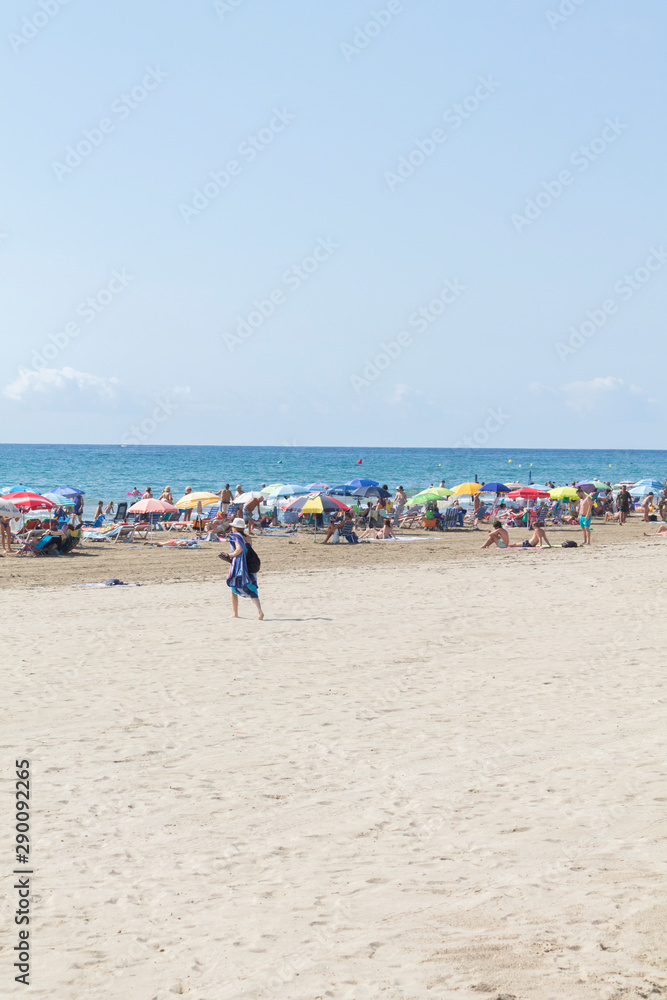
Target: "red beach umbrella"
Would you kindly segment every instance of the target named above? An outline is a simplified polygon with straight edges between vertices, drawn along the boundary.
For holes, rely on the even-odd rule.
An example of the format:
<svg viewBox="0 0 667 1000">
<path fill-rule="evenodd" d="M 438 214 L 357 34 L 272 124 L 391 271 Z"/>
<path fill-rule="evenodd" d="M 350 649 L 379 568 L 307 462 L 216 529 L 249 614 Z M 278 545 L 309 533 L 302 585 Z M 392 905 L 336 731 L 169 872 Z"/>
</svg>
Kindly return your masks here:
<svg viewBox="0 0 667 1000">
<path fill-rule="evenodd" d="M 513 499 L 522 498 L 526 499 L 549 498 L 551 494 L 547 491 L 540 490 L 532 487 L 522 487 L 522 488 L 508 493 L 506 497 Z"/>
<path fill-rule="evenodd" d="M 57 506 L 53 501 L 37 493 L 30 491 L 19 492 L 3 494 L 3 498 L 10 501 L 17 507 L 23 511 L 30 510 L 50 510 Z"/>
</svg>

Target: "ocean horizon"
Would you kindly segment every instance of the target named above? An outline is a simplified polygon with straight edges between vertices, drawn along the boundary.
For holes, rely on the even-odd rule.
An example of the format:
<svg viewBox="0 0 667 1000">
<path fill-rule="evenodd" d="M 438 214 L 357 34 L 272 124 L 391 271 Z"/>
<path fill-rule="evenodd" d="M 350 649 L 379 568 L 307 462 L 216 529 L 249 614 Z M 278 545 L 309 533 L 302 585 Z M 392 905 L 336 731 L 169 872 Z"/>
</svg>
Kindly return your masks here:
<svg viewBox="0 0 667 1000">
<path fill-rule="evenodd" d="M 19 485 L 42 492 L 59 485 L 72 485 L 86 491 L 86 508 L 100 500 L 124 500 L 135 486 L 142 491 L 149 485 L 157 496 L 167 484 L 177 498 L 186 488 L 219 490 L 226 482 L 249 489 L 276 482 L 306 485 L 314 481 L 337 485 L 357 477 L 373 479 L 394 489 L 399 485 L 412 492 L 444 480 L 449 487 L 463 481 L 542 482 L 548 479 L 561 484 L 593 477 L 612 482 L 652 477 L 664 480 L 667 475 L 667 450 L 590 449 L 423 448 L 161 445 L 108 445 L 0 444 L 0 488 Z"/>
</svg>

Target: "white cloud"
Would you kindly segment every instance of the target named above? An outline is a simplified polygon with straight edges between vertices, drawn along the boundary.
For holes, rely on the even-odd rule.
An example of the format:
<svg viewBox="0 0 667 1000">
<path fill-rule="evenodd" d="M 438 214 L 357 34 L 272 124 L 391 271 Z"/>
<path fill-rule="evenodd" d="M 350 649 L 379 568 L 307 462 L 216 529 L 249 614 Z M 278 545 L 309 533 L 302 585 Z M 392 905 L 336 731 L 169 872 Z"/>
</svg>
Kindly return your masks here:
<svg viewBox="0 0 667 1000">
<path fill-rule="evenodd" d="M 85 402 L 97 404 L 101 402 L 109 404 L 114 402 L 118 399 L 121 386 L 120 380 L 114 377 L 106 378 L 75 370 L 68 366 L 61 369 L 42 368 L 37 370 L 20 369 L 15 379 L 3 388 L 2 393 L 5 398 L 15 402 L 41 403 L 51 407 L 55 405 L 59 408 L 65 403 L 69 406 Z"/>
</svg>

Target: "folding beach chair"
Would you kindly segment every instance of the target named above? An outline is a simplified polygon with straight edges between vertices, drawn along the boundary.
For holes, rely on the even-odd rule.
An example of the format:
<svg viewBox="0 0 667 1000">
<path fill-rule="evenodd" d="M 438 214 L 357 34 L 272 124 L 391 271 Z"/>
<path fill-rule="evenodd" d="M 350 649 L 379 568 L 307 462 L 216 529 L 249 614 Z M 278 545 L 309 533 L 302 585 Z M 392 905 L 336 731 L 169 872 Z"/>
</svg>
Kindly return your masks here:
<svg viewBox="0 0 667 1000">
<path fill-rule="evenodd" d="M 443 518 L 442 527 L 445 531 L 455 527 L 464 527 L 464 513 L 463 509 L 457 508 L 450 508 L 445 511 Z"/>
</svg>

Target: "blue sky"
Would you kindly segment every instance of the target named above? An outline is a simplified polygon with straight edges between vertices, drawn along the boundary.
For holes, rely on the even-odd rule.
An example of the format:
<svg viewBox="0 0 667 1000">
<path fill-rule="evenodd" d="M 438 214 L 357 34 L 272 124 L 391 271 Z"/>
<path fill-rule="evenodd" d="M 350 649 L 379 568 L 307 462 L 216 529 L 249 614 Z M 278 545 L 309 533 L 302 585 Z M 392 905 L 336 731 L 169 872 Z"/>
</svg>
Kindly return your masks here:
<svg viewBox="0 0 667 1000">
<path fill-rule="evenodd" d="M 618 0 L 480 0 L 460 4 L 422 0 L 336 0 L 335 4 L 241 0 L 85 4 L 80 0 L 7 0 L 0 15 L 2 89 L 13 97 L 4 114 L 0 232 L 4 342 L 0 412 L 4 441 L 450 446 L 472 442 L 489 447 L 662 447 L 667 271 L 664 164 L 667 10 L 656 0 L 635 4 Z"/>
</svg>

